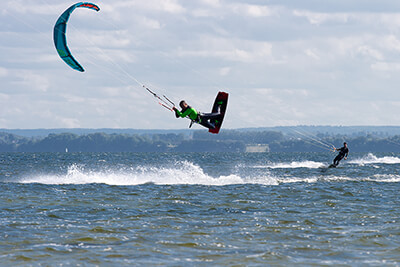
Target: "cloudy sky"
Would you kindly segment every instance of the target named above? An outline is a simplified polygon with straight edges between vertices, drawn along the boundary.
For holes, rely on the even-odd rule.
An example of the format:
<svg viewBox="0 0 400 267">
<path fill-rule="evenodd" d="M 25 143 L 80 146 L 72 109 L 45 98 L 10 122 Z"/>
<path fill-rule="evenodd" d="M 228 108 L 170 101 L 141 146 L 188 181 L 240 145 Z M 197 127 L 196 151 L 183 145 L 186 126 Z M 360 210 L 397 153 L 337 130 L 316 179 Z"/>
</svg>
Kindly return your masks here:
<svg viewBox="0 0 400 267">
<path fill-rule="evenodd" d="M 224 124 L 225 128 L 308 125 L 400 125 L 400 2 L 392 0 L 148 0 L 126 0 L 92 1 L 101 8 L 100 12 L 82 8 L 75 10 L 69 21 L 67 33 L 69 49 L 86 70 L 83 74 L 70 68 L 58 57 L 53 42 L 53 26 L 59 15 L 76 1 L 52 0 L 2 0 L 0 11 L 0 128 L 126 128 L 149 129 L 180 129 L 188 127 L 188 120 L 175 118 L 173 113 L 163 108 L 141 85 L 146 85 L 161 95 L 165 94 L 177 103 L 183 99 L 200 111 L 209 112 L 217 92 L 221 90 L 230 93 L 229 105 Z"/>
</svg>

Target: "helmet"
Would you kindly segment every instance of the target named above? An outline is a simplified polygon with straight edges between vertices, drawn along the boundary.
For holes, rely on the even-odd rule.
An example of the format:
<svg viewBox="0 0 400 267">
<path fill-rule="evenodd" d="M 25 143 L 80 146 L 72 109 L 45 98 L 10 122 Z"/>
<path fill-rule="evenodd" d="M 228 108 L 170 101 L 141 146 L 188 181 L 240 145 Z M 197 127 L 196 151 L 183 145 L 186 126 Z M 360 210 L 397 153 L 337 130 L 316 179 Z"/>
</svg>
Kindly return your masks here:
<svg viewBox="0 0 400 267">
<path fill-rule="evenodd" d="M 186 104 L 185 100 L 181 100 L 179 104 L 180 107 L 183 108 L 184 108 L 184 104 Z"/>
</svg>

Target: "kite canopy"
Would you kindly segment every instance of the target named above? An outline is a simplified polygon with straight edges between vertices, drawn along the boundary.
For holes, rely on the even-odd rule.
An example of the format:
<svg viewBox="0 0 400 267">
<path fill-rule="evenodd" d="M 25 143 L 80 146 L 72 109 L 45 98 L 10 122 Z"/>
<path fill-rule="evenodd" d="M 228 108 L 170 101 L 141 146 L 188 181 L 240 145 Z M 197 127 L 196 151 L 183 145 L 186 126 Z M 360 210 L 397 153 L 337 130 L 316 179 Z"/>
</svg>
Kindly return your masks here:
<svg viewBox="0 0 400 267">
<path fill-rule="evenodd" d="M 71 67 L 81 72 L 85 72 L 83 68 L 75 59 L 72 55 L 67 45 L 66 38 L 66 28 L 68 20 L 72 12 L 77 8 L 83 7 L 98 11 L 101 9 L 96 5 L 91 3 L 85 2 L 81 2 L 73 5 L 66 10 L 58 19 L 54 27 L 53 33 L 54 43 L 56 48 L 59 55 L 64 61 L 66 63 Z"/>
</svg>

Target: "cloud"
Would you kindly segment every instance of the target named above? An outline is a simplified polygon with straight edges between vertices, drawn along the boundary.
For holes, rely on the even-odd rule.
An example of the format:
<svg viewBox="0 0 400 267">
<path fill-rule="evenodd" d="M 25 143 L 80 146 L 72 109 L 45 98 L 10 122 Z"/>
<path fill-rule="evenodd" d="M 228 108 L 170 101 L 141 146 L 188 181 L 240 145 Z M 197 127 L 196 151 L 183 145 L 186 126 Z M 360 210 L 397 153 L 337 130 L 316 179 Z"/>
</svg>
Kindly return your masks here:
<svg viewBox="0 0 400 267">
<path fill-rule="evenodd" d="M 185 13 L 186 9 L 180 4 L 178 0 L 165 0 L 161 1 L 155 0 L 148 0 L 144 1 L 115 1 L 108 6 L 109 10 L 111 5 L 114 12 L 118 11 L 127 11 L 131 14 L 135 15 L 141 11 L 152 12 L 162 12 L 174 14 L 178 14 Z"/>
<path fill-rule="evenodd" d="M 400 70 L 400 62 L 376 62 L 371 65 L 371 68 L 374 70 L 385 72 L 389 72 L 398 73 Z"/>
<path fill-rule="evenodd" d="M 323 13 L 313 12 L 302 10 L 294 10 L 293 12 L 294 16 L 303 17 L 304 17 L 308 20 L 310 24 L 320 25 L 324 23 L 330 22 L 337 23 L 344 23 L 342 24 L 348 23 L 351 17 L 351 15 L 350 14 L 342 13 L 333 13 L 335 14 Z"/>
<path fill-rule="evenodd" d="M 392 51 L 400 52 L 400 40 L 395 36 L 391 34 L 384 37 L 383 40 L 380 40 L 381 43 L 384 47 L 385 48 L 389 50 L 394 50 Z"/>
<path fill-rule="evenodd" d="M 162 26 L 160 22 L 156 20 L 147 18 L 145 17 L 140 17 L 138 21 L 139 21 L 139 23 L 146 27 L 146 28 L 159 30 L 160 28 L 161 30 Z"/>
<path fill-rule="evenodd" d="M 62 127 L 69 128 L 80 128 L 82 127 L 80 123 L 79 119 L 75 118 L 65 118 L 61 117 L 63 118 L 58 118 L 56 119 L 60 121 L 60 125 L 62 125 Z"/>
<path fill-rule="evenodd" d="M 234 13 L 241 15 L 244 15 L 252 17 L 264 17 L 271 16 L 273 13 L 270 7 L 261 5 L 240 4 L 234 4 L 230 6 Z"/>
<path fill-rule="evenodd" d="M 37 1 L 33 1 L 25 0 L 26 1 L 18 0 L 6 0 L 6 2 L 3 7 L 4 9 L 2 10 L 6 10 L 12 13 L 21 14 L 29 14 L 46 15 L 53 14 L 55 8 L 56 9 L 60 9 L 58 10 L 66 9 L 65 3 L 56 4 L 52 3 L 38 3 Z"/>
<path fill-rule="evenodd" d="M 12 71 L 10 75 L 14 78 L 9 84 L 11 87 L 13 92 L 24 92 L 24 94 L 31 92 L 46 92 L 49 88 L 51 83 L 46 76 L 40 74 L 34 73 L 36 72 L 26 70 L 24 71 L 18 70 L 20 71 Z"/>
<path fill-rule="evenodd" d="M 261 61 L 265 60 L 271 56 L 272 52 L 272 45 L 267 42 L 263 42 L 240 40 L 233 40 L 230 38 L 224 38 L 209 36 L 203 36 L 202 41 L 192 45 L 195 50 L 184 50 L 181 46 L 181 48 L 178 52 L 178 56 L 190 57 L 194 56 L 201 57 L 220 58 L 226 60 L 232 61 L 247 62 L 247 63 Z"/>
<path fill-rule="evenodd" d="M 221 68 L 219 72 L 221 76 L 225 76 L 229 74 L 231 70 L 231 68 L 229 67 L 224 67 L 222 68 Z"/>
<path fill-rule="evenodd" d="M 0 77 L 4 77 L 8 75 L 8 70 L 6 68 L 0 67 Z"/>
<path fill-rule="evenodd" d="M 311 49 L 306 49 L 305 52 L 306 55 L 315 60 L 320 60 L 320 56 L 317 55 L 317 52 L 316 52 Z"/>
<path fill-rule="evenodd" d="M 86 72 L 78 73 L 67 66 L 58 56 L 53 46 L 52 29 L 58 16 L 74 2 L 63 1 L 5 0 L 0 9 L 0 32 L 4 38 L 0 42 L 0 74 L 1 86 L 0 105 L 4 112 L 0 125 L 22 128 L 31 127 L 76 127 L 184 128 L 188 125 L 181 120 L 175 120 L 173 114 L 163 109 L 151 95 L 141 87 L 142 82 L 162 94 L 168 95 L 175 101 L 185 98 L 199 110 L 208 111 L 218 89 L 230 92 L 229 112 L 224 123 L 225 127 L 236 127 L 301 124 L 323 124 L 400 123 L 397 117 L 398 106 L 389 102 L 400 97 L 398 86 L 400 82 L 400 39 L 399 34 L 400 18 L 396 12 L 400 6 L 392 1 L 330 1 L 246 0 L 212 0 L 190 1 L 167 0 L 127 1 L 129 0 L 99 1 L 100 13 L 82 10 L 75 13 L 68 26 L 68 44 L 74 56 L 84 67 Z M 371 103 L 375 103 L 374 115 Z"/>
<path fill-rule="evenodd" d="M 373 60 L 383 60 L 384 58 L 384 57 L 381 52 L 377 50 L 367 46 L 359 46 L 357 49 L 357 53 L 362 56 L 366 58 L 370 58 Z"/>
</svg>

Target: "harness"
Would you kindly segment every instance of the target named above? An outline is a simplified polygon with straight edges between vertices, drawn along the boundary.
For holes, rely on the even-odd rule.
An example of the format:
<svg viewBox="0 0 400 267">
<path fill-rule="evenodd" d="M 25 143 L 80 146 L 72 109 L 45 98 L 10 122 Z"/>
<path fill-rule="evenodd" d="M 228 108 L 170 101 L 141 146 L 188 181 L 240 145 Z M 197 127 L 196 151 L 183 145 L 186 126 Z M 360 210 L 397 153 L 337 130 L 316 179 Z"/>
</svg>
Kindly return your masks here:
<svg viewBox="0 0 400 267">
<path fill-rule="evenodd" d="M 200 123 L 201 122 L 201 118 L 199 113 L 198 112 L 197 117 L 195 120 L 192 120 L 189 116 L 189 118 L 191 121 L 189 127 L 190 129 L 194 123 Z"/>
</svg>

